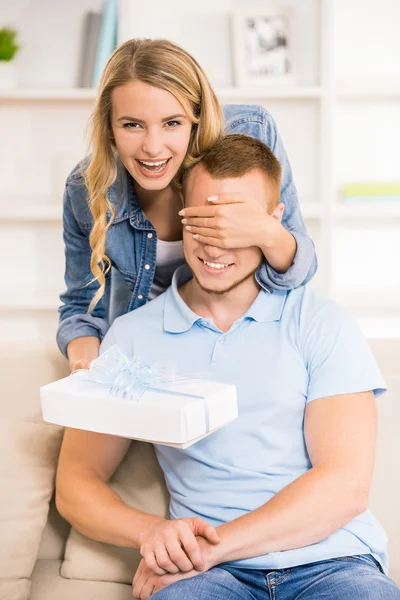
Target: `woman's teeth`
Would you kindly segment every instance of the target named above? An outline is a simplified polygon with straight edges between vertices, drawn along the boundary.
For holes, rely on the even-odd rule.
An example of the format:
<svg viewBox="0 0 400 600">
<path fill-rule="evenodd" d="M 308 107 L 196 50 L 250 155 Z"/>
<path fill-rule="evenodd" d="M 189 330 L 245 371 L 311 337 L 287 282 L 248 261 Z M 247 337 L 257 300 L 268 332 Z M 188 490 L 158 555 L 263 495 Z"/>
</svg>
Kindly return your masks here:
<svg viewBox="0 0 400 600">
<path fill-rule="evenodd" d="M 138 159 L 138 161 L 143 169 L 144 169 L 150 172 L 158 172 L 162 170 L 166 165 L 169 159 L 168 159 L 161 161 L 152 162 L 148 161 L 143 161 Z"/>
<path fill-rule="evenodd" d="M 221 263 L 216 263 L 210 262 L 203 260 L 203 263 L 208 266 L 212 268 L 218 269 L 222 269 L 227 267 L 231 265 L 227 264 Z"/>
</svg>

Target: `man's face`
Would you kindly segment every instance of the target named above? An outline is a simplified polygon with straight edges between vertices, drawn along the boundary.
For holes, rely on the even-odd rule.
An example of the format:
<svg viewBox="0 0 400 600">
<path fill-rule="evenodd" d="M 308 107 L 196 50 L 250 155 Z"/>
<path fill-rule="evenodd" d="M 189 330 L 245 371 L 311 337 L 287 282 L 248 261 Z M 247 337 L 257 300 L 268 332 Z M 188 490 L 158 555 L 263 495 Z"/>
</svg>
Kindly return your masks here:
<svg viewBox="0 0 400 600">
<path fill-rule="evenodd" d="M 191 233 L 184 230 L 183 239 L 184 252 L 186 261 L 193 273 L 195 279 L 203 291 L 216 294 L 223 294 L 239 286 L 247 281 L 254 286 L 254 274 L 261 263 L 263 256 L 261 249 L 256 246 L 237 249 L 227 249 L 206 245 L 196 240 Z M 267 211 L 267 198 L 271 196 L 271 186 L 264 174 L 259 171 L 254 170 L 241 177 L 225 179 L 214 179 L 200 164 L 193 169 L 186 182 L 184 191 L 186 207 L 210 205 L 206 197 L 223 193 L 239 192 L 250 196 Z"/>
</svg>

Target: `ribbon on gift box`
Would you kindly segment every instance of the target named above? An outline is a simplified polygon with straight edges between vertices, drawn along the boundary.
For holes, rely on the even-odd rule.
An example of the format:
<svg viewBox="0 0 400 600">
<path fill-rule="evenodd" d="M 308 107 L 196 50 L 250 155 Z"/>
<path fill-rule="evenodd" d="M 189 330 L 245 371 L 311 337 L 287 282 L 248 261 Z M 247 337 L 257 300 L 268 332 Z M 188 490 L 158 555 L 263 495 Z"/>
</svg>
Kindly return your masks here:
<svg viewBox="0 0 400 600">
<path fill-rule="evenodd" d="M 148 388 L 165 387 L 176 381 L 176 365 L 171 361 L 159 361 L 151 365 L 145 364 L 140 358 L 136 357 L 129 359 L 120 349 L 116 344 L 92 361 L 89 370 L 80 373 L 80 377 L 87 381 L 107 387 L 110 394 L 131 400 L 138 400 Z"/>
<path fill-rule="evenodd" d="M 149 366 L 138 357 L 129 358 L 115 345 L 91 362 L 89 370 L 81 370 L 74 372 L 79 374 L 81 379 L 105 387 L 110 394 L 129 400 L 140 400 L 145 391 L 149 389 L 166 394 L 171 385 L 181 382 L 204 378 L 204 374 L 194 374 L 185 377 L 177 375 L 176 363 L 169 361 L 158 361 Z M 174 390 L 174 395 L 198 399 L 204 399 L 202 395 L 191 394 Z M 207 431 L 209 418 L 207 407 L 206 406 Z"/>
</svg>

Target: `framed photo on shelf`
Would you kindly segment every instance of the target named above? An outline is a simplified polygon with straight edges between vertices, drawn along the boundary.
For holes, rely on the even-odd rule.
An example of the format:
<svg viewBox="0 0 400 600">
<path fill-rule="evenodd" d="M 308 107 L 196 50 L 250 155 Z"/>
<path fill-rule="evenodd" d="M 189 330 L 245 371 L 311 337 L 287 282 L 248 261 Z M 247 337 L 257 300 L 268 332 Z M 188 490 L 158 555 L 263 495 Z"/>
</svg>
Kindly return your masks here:
<svg viewBox="0 0 400 600">
<path fill-rule="evenodd" d="M 232 14 L 233 65 L 235 86 L 241 86 L 277 85 L 294 83 L 293 57 L 294 37 L 294 11 L 288 6 L 274 6 L 274 8 L 262 8 L 244 11 L 237 11 Z"/>
</svg>

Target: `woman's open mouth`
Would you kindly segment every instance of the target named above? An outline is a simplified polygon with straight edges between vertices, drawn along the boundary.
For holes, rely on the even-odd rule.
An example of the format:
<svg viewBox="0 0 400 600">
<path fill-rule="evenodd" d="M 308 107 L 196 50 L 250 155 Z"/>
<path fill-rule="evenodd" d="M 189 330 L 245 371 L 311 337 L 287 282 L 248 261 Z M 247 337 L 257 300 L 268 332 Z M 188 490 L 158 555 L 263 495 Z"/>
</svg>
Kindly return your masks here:
<svg viewBox="0 0 400 600">
<path fill-rule="evenodd" d="M 155 177 L 164 175 L 164 174 L 168 168 L 169 164 L 171 160 L 171 157 L 166 159 L 162 159 L 155 161 L 135 159 L 140 171 L 144 176 L 149 177 Z"/>
</svg>

